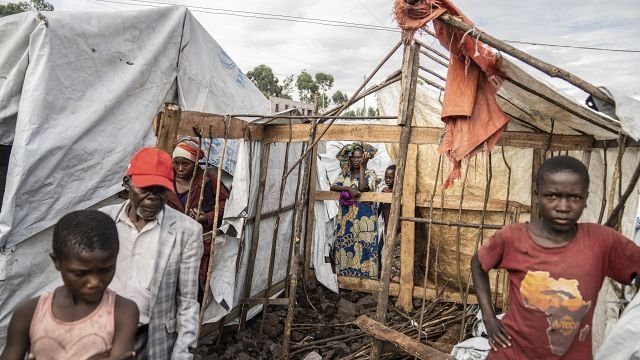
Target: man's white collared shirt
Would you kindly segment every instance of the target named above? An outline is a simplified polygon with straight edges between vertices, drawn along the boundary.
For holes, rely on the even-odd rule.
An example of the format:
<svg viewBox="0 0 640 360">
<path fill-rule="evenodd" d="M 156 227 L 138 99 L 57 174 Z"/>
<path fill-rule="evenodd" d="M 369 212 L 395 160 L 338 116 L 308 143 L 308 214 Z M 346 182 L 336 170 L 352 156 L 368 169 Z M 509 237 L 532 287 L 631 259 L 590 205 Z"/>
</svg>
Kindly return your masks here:
<svg viewBox="0 0 640 360">
<path fill-rule="evenodd" d="M 150 284 L 156 267 L 156 261 L 160 243 L 161 226 L 164 210 L 159 213 L 154 221 L 150 221 L 139 232 L 128 216 L 128 211 L 131 206 L 128 200 L 116 219 L 120 247 L 117 262 L 115 275 L 109 287 L 118 294 L 133 301 L 137 304 L 140 313 L 139 324 L 149 324 L 149 310 L 151 298 Z"/>
</svg>

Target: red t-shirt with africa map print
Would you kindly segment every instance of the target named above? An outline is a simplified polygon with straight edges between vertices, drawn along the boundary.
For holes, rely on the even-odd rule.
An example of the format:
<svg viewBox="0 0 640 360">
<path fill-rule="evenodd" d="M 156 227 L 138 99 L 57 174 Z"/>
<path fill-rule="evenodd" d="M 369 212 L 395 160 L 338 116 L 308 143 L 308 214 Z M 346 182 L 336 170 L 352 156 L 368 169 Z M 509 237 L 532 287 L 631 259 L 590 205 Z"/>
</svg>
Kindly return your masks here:
<svg viewBox="0 0 640 360">
<path fill-rule="evenodd" d="M 608 276 L 622 283 L 629 284 L 633 273 L 640 274 L 640 247 L 614 230 L 598 224 L 580 223 L 574 239 L 564 246 L 553 248 L 546 248 L 534 242 L 529 235 L 526 224 L 514 224 L 505 226 L 478 250 L 479 261 L 485 271 L 495 268 L 505 268 L 509 273 L 509 309 L 501 322 L 512 339 L 512 347 L 490 352 L 488 359 L 570 359 L 583 360 L 592 358 L 591 324 L 599 290 L 604 278 Z"/>
</svg>

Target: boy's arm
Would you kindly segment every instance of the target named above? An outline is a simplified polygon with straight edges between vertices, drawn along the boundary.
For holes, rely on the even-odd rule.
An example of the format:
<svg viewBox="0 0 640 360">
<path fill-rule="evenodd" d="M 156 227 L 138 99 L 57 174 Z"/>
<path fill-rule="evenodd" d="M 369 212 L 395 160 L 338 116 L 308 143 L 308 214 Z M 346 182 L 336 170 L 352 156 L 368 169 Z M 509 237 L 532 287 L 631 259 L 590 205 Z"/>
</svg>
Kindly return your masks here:
<svg viewBox="0 0 640 360">
<path fill-rule="evenodd" d="M 23 360 L 28 351 L 30 343 L 29 332 L 31 321 L 39 298 L 38 298 L 28 300 L 28 301 L 17 306 L 10 321 L 7 334 L 7 340 L 5 348 L 0 356 L 0 360 Z"/>
<path fill-rule="evenodd" d="M 489 343 L 493 350 L 498 350 L 498 346 L 505 348 L 511 346 L 510 337 L 506 332 L 501 323 L 497 318 L 491 302 L 490 290 L 488 273 L 482 268 L 476 252 L 471 260 L 471 271 L 478 301 L 482 312 L 482 316 L 489 338 Z"/>
<path fill-rule="evenodd" d="M 110 354 L 110 359 L 128 359 L 134 357 L 135 336 L 139 319 L 139 312 L 136 303 L 120 296 L 116 296 L 115 313 L 115 330 L 112 348 Z"/>
</svg>

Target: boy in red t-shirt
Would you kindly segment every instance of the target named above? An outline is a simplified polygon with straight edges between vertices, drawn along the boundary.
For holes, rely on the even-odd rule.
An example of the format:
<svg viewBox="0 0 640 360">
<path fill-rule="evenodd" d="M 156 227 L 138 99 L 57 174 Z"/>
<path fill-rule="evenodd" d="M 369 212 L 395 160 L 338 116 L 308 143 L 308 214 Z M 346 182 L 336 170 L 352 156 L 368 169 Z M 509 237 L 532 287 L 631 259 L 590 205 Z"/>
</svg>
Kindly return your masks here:
<svg viewBox="0 0 640 360">
<path fill-rule="evenodd" d="M 481 247 L 471 261 L 473 279 L 492 350 L 487 359 L 592 359 L 591 323 L 598 294 L 605 276 L 628 285 L 640 272 L 640 247 L 614 230 L 598 224 L 577 222 L 586 206 L 590 179 L 586 167 L 577 159 L 566 156 L 548 158 L 541 166 L 535 180 L 540 219 L 529 223 L 507 225 Z M 491 304 L 488 271 L 493 268 L 505 268 L 509 273 L 509 310 L 502 321 L 497 319 Z"/>
</svg>

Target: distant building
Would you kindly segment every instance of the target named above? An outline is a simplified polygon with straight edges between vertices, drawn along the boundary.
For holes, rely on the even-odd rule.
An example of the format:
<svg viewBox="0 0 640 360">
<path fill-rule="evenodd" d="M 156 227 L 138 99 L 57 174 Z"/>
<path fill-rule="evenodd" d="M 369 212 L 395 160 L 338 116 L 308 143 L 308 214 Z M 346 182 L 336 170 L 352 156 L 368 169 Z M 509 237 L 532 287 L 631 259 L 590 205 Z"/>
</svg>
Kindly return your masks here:
<svg viewBox="0 0 640 360">
<path fill-rule="evenodd" d="M 289 99 L 271 96 L 269 99 L 271 104 L 271 114 L 275 114 L 289 109 L 296 108 L 300 111 L 301 114 L 308 116 L 313 115 L 313 104 L 293 100 Z"/>
</svg>

